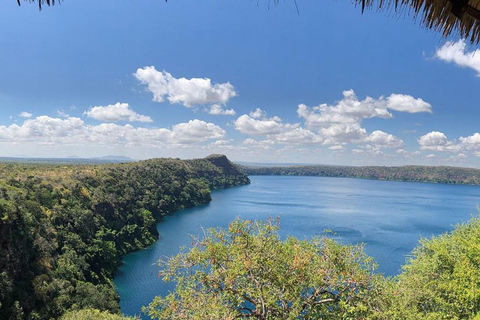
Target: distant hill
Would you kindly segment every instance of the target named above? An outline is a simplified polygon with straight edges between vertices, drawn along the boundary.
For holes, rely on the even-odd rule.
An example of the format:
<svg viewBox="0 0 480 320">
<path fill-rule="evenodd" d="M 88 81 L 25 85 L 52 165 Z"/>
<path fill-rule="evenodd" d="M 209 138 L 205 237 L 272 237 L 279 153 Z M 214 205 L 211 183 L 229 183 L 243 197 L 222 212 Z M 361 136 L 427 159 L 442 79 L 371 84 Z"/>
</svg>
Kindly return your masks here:
<svg viewBox="0 0 480 320">
<path fill-rule="evenodd" d="M 127 162 L 129 161 L 133 161 L 133 159 L 129 157 L 125 156 L 118 156 L 112 155 L 108 155 L 106 156 L 90 158 L 93 159 L 108 160 L 119 161 L 123 161 Z"/>
<path fill-rule="evenodd" d="M 336 177 L 360 178 L 365 179 L 382 180 L 403 181 L 454 184 L 459 184 L 480 185 L 480 169 L 466 168 L 446 166 L 400 166 L 396 167 L 374 166 L 340 166 L 318 165 L 302 165 L 300 166 L 241 166 L 241 169 L 248 175 L 275 175 Z"/>
</svg>

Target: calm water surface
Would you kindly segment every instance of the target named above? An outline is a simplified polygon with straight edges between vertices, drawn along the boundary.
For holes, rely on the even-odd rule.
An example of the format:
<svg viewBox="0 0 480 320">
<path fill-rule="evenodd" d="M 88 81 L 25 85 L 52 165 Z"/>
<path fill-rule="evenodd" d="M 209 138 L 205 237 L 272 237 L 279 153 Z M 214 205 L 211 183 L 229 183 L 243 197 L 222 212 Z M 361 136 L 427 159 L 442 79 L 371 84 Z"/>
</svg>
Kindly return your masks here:
<svg viewBox="0 0 480 320">
<path fill-rule="evenodd" d="M 455 224 L 469 220 L 477 212 L 476 207 L 480 202 L 480 187 L 401 182 L 394 182 L 341 178 L 264 176 L 251 176 L 251 185 L 212 192 L 212 203 L 178 212 L 160 222 L 157 227 L 161 238 L 151 247 L 125 256 L 115 278 L 115 285 L 120 297 L 120 305 L 123 313 L 129 315 L 139 315 L 142 306 L 146 305 L 157 295 L 166 295 L 173 287 L 164 283 L 157 276 L 159 269 L 157 265 L 158 258 L 177 254 L 181 246 L 189 246 L 191 235 L 202 234 L 202 228 L 217 227 L 227 227 L 229 222 L 238 217 L 245 219 L 263 219 L 280 216 L 281 236 L 292 235 L 302 239 L 324 234 L 325 228 L 335 232 L 335 237 L 344 243 L 365 243 L 367 253 L 375 258 L 379 265 L 379 271 L 387 275 L 397 274 L 406 257 L 417 244 L 420 237 L 428 237 L 452 230 Z"/>
</svg>

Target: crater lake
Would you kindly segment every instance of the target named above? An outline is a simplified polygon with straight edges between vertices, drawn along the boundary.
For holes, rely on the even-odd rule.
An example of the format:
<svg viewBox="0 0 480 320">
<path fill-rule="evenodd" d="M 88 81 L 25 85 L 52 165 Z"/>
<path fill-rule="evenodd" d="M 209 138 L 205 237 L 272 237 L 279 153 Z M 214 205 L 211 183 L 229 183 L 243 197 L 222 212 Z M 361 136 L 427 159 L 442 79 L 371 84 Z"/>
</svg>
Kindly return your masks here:
<svg viewBox="0 0 480 320">
<path fill-rule="evenodd" d="M 328 235 L 345 244 L 365 243 L 365 252 L 376 259 L 379 272 L 388 275 L 397 275 L 406 259 L 421 237 L 429 237 L 452 230 L 457 223 L 465 222 L 477 214 L 477 206 L 480 202 L 480 186 L 434 184 L 426 183 L 380 181 L 344 178 L 293 176 L 250 176 L 251 185 L 214 191 L 209 204 L 183 210 L 166 217 L 156 225 L 161 236 L 156 243 L 148 248 L 124 256 L 122 265 L 115 274 L 115 285 L 120 298 L 121 311 L 127 315 L 140 315 L 141 307 L 149 304 L 156 295 L 165 295 L 174 288 L 172 284 L 165 284 L 158 276 L 159 268 L 157 264 L 159 259 L 177 254 L 182 246 L 189 247 L 192 235 L 201 235 L 204 229 L 215 227 L 225 228 L 235 218 L 264 220 L 279 217 L 282 237 L 289 235 L 302 239 L 325 235 L 329 229 Z"/>
</svg>

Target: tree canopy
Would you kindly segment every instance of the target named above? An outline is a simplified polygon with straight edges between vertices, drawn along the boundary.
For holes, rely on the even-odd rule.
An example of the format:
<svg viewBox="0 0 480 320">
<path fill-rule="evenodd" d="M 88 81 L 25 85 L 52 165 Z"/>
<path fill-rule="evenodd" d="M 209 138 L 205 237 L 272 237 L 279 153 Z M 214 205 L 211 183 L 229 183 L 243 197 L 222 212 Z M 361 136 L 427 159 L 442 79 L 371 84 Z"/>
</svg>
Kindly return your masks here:
<svg viewBox="0 0 480 320">
<path fill-rule="evenodd" d="M 208 230 L 204 238 L 195 240 L 191 250 L 180 254 L 162 263 L 163 267 L 161 274 L 164 280 L 176 282 L 176 291 L 165 297 L 158 297 L 144 310 L 152 317 L 158 319 L 193 319 L 197 320 L 244 319 L 250 318 L 257 319 L 358 319 L 367 317 L 374 311 L 371 305 L 375 295 L 375 284 L 379 277 L 374 274 L 375 265 L 372 259 L 366 256 L 361 245 L 353 246 L 343 246 L 326 237 L 310 240 L 299 240 L 291 236 L 284 242 L 278 237 L 278 223 L 244 221 L 236 220 L 229 225 L 228 230 L 218 229 Z"/>
<path fill-rule="evenodd" d="M 428 240 L 424 239 L 412 254 L 400 275 L 391 279 L 375 273 L 375 262 L 363 252 L 363 245 L 342 245 L 326 237 L 309 240 L 300 240 L 290 237 L 283 241 L 278 236 L 279 222 L 257 222 L 236 220 L 229 225 L 228 229 L 209 229 L 202 238 L 193 240 L 191 249 L 161 262 L 162 269 L 159 275 L 166 281 L 176 282 L 176 290 L 165 297 L 156 297 L 144 311 L 154 319 L 166 320 L 185 319 L 197 320 L 244 319 L 283 319 L 287 320 L 314 319 L 383 319 L 387 320 L 452 319 L 480 319 L 480 218 L 474 218 L 469 222 L 459 226 L 452 232 Z"/>
</svg>

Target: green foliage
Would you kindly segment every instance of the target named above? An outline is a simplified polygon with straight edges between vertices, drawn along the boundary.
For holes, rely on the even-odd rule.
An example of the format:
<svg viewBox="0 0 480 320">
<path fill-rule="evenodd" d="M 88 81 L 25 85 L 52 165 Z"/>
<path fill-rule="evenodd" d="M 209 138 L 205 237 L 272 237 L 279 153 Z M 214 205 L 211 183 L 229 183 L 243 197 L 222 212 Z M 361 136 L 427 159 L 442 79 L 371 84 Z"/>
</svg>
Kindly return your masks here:
<svg viewBox="0 0 480 320">
<path fill-rule="evenodd" d="M 187 160 L 169 159 L 156 159 L 132 163 L 97 165 L 1 164 L 0 165 L 0 319 L 57 319 L 69 309 L 93 308 L 119 313 L 118 298 L 111 281 L 122 254 L 151 245 L 158 237 L 156 223 L 164 216 L 177 210 L 205 203 L 211 200 L 210 189 L 250 183 L 248 178 L 242 173 L 224 156 L 213 156 L 206 159 Z"/>
<path fill-rule="evenodd" d="M 404 267 L 402 273 L 398 278 L 398 284 L 395 290 L 395 296 L 397 304 L 396 308 L 390 311 L 399 319 L 472 319 L 480 316 L 480 218 L 476 217 L 465 224 L 459 226 L 451 233 L 435 237 L 429 240 L 423 239 L 420 244 L 413 252 L 412 256 Z"/>
<path fill-rule="evenodd" d="M 78 311 L 70 311 L 63 315 L 59 320 L 132 320 L 136 319 L 132 317 L 126 317 L 115 314 L 113 314 L 104 311 L 102 312 L 96 309 L 85 309 Z"/>
<path fill-rule="evenodd" d="M 278 224 L 235 220 L 227 230 L 208 230 L 203 240 L 195 240 L 192 250 L 180 254 L 163 263 L 162 275 L 165 281 L 172 281 L 176 283 L 176 291 L 165 297 L 158 297 L 144 310 L 154 319 L 249 319 L 358 319 L 375 316 L 372 295 L 376 294 L 376 283 L 382 279 L 374 274 L 375 266 L 374 262 L 364 254 L 362 246 L 343 246 L 328 238 L 301 241 L 292 237 L 282 242 L 278 235 Z"/>
<path fill-rule="evenodd" d="M 440 166 L 436 167 L 430 166 L 409 166 L 395 167 L 373 166 L 338 166 L 316 165 L 310 165 L 308 166 L 261 167 L 256 167 L 242 166 L 242 171 L 249 175 L 280 175 L 303 176 L 342 177 L 357 178 L 379 180 L 405 181 L 438 183 L 453 184 L 461 184 L 480 185 L 480 169 Z"/>
<path fill-rule="evenodd" d="M 202 240 L 194 239 L 192 249 L 162 262 L 161 275 L 165 281 L 174 281 L 177 285 L 175 291 L 165 297 L 156 297 L 144 311 L 154 319 L 190 319 L 194 320 L 221 319 L 360 319 L 395 320 L 480 319 L 480 218 L 473 218 L 470 222 L 459 226 L 452 232 L 427 240 L 423 238 L 398 277 L 388 278 L 374 274 L 375 264 L 363 251 L 363 246 L 341 245 L 326 237 L 307 241 L 301 241 L 291 237 L 282 242 L 277 233 L 279 224 L 235 220 L 227 230 L 217 229 L 208 230 Z"/>
</svg>

